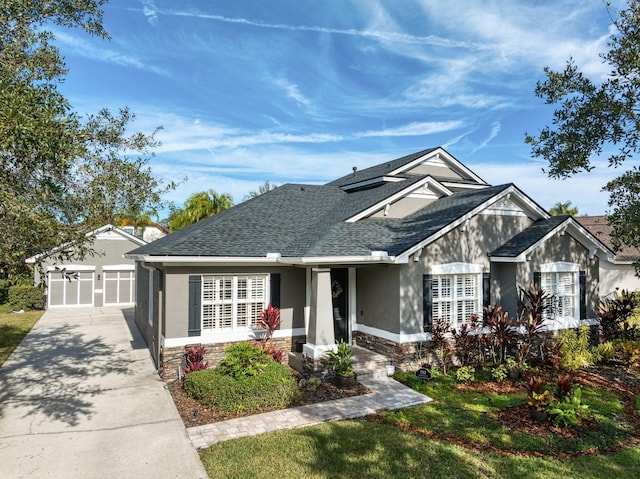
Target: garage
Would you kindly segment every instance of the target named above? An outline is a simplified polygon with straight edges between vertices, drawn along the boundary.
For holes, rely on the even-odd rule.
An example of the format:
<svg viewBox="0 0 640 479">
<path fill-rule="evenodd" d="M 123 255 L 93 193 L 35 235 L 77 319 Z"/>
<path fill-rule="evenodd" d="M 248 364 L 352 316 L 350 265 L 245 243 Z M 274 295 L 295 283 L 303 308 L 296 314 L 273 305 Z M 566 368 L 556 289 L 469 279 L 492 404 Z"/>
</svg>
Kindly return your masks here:
<svg viewBox="0 0 640 479">
<path fill-rule="evenodd" d="M 82 265 L 80 266 L 60 266 L 48 268 L 47 295 L 47 303 L 49 307 L 88 306 L 94 306 L 95 267 Z"/>
<path fill-rule="evenodd" d="M 103 290 L 104 305 L 108 306 L 127 305 L 135 303 L 135 267 L 132 265 L 109 265 L 102 268 L 104 277 Z"/>
</svg>

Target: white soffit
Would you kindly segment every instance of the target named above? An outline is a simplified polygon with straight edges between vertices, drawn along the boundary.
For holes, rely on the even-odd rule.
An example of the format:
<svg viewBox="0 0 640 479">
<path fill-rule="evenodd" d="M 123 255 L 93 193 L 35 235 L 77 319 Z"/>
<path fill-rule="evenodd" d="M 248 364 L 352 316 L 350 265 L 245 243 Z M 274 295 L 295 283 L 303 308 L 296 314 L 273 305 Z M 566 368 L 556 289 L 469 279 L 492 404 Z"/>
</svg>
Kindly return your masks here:
<svg viewBox="0 0 640 479">
<path fill-rule="evenodd" d="M 391 175 L 397 175 L 405 172 L 422 164 L 447 167 L 461 176 L 469 178 L 478 183 L 484 185 L 488 185 L 485 181 L 443 149 L 438 147 L 437 149 L 422 156 L 411 162 L 406 164 L 399 168 L 389 173 Z"/>
</svg>

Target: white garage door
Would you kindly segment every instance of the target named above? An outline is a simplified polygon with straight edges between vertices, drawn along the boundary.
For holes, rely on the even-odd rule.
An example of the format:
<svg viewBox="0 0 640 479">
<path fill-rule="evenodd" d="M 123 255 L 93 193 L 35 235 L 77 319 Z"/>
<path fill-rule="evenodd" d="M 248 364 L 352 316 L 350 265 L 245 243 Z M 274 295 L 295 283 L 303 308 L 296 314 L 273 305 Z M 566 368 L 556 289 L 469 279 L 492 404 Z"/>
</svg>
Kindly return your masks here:
<svg viewBox="0 0 640 479">
<path fill-rule="evenodd" d="M 65 272 L 54 270 L 48 273 L 48 307 L 73 306 L 93 306 L 94 302 L 94 270 L 74 270 L 66 268 Z"/>
<path fill-rule="evenodd" d="M 132 268 L 122 269 L 112 269 L 108 266 L 103 267 L 104 283 L 104 305 L 118 305 L 133 304 L 135 301 L 135 272 Z"/>
</svg>

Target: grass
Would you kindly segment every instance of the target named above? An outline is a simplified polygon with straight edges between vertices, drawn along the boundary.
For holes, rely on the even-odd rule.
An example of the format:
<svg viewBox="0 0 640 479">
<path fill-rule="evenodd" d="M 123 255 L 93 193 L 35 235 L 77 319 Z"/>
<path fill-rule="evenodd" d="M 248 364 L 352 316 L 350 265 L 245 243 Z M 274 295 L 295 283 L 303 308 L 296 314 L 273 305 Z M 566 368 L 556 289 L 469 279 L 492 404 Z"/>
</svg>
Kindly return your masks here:
<svg viewBox="0 0 640 479">
<path fill-rule="evenodd" d="M 599 426 L 593 431 L 584 431 L 580 438 L 568 439 L 549 433 L 545 438 L 507 429 L 495 417 L 501 408 L 520 404 L 526 400 L 525 392 L 517 391 L 501 394 L 479 392 L 472 389 L 459 390 L 452 376 L 444 376 L 425 383 L 415 378 L 412 373 L 399 373 L 397 377 L 415 389 L 438 399 L 429 405 L 380 414 L 383 423 L 361 420 L 345 421 L 227 441 L 215 445 L 202 452 L 203 463 L 211 478 L 340 478 L 365 477 L 374 479 L 428 477 L 481 478 L 500 478 L 523 477 L 538 479 L 552 477 L 575 478 L 640 478 L 640 446 L 630 447 L 614 454 L 600 455 L 590 454 L 558 459 L 548 453 L 588 451 L 593 452 L 605 447 L 614 446 L 629 435 L 629 426 L 625 419 L 623 406 L 618 395 L 606 389 L 582 385 L 583 403 L 588 404 Z M 406 425 L 425 429 L 476 446 L 467 448 L 448 441 L 426 436 L 406 429 Z M 495 454 L 495 449 L 520 452 L 516 454 Z M 636 398 L 636 406 L 640 409 L 640 398 Z"/>
<path fill-rule="evenodd" d="M 2 365 L 25 336 L 42 315 L 44 311 L 39 310 L 27 311 L 21 314 L 11 313 L 10 308 L 6 305 L 0 305 L 0 365 Z"/>
<path fill-rule="evenodd" d="M 482 478 L 501 478 L 524 477 L 535 479 L 545 479 L 551 477 L 609 479 L 613 477 L 623 479 L 640 477 L 640 447 L 633 447 L 612 455 L 600 456 L 582 456 L 571 459 L 559 459 L 537 457 L 505 456 L 471 450 L 442 441 L 430 439 L 389 425 L 358 421 L 344 421 L 232 440 L 213 445 L 202 453 L 203 463 L 211 478 L 279 478 L 283 479 L 304 477 L 309 479 L 366 477 L 373 479 L 429 477 Z"/>
</svg>

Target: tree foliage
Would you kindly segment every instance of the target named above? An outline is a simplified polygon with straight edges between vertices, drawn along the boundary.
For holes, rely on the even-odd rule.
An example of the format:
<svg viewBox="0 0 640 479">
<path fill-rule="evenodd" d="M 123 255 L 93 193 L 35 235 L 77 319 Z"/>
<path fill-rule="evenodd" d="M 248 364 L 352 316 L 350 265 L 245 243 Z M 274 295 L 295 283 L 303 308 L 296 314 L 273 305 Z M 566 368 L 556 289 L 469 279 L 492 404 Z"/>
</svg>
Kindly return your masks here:
<svg viewBox="0 0 640 479">
<path fill-rule="evenodd" d="M 72 106 L 58 89 L 67 72 L 64 61 L 54 44 L 53 25 L 80 29 L 92 35 L 109 38 L 102 24 L 102 7 L 107 0 L 6 0 L 0 10 L 0 218 L 0 274 L 18 274 L 24 271 L 24 259 L 60 244 L 74 243 L 79 246 L 73 250 L 59 251 L 57 260 L 63 261 L 90 252 L 90 244 L 86 243 L 85 234 L 103 224 L 113 221 L 125 211 L 150 211 L 162 204 L 162 195 L 175 184 L 166 185 L 152 176 L 148 162 L 156 143 L 153 134 L 129 133 L 134 115 L 125 107 L 116 113 L 105 110 L 84 117 L 74 112 Z"/>
<path fill-rule="evenodd" d="M 207 191 L 199 192 L 192 194 L 186 201 L 183 208 L 174 208 L 170 213 L 168 221 L 171 231 L 176 231 L 208 217 L 212 216 L 232 207 L 233 205 L 233 200 L 230 194 L 227 193 L 219 194 L 212 189 Z"/>
<path fill-rule="evenodd" d="M 582 171 L 590 171 L 594 168 L 592 160 L 604 154 L 608 155 L 609 166 L 616 167 L 631 161 L 630 169 L 603 187 L 610 194 L 609 205 L 612 209 L 608 218 L 614 228 L 613 239 L 617 248 L 623 243 L 640 247 L 640 170 L 637 164 L 637 156 L 640 150 L 640 0 L 629 0 L 627 8 L 619 12 L 615 24 L 616 30 L 609 39 L 607 52 L 602 55 L 603 62 L 610 68 L 604 80 L 592 80 L 582 73 L 571 58 L 563 71 L 554 71 L 548 67 L 544 69 L 547 78 L 536 85 L 535 94 L 547 103 L 556 105 L 551 126 L 545 126 L 537 136 L 527 135 L 525 141 L 532 146 L 532 155 L 546 158 L 549 164 L 548 175 L 557 178 L 564 178 Z"/>
<path fill-rule="evenodd" d="M 549 211 L 550 215 L 555 216 L 570 215 L 575 217 L 578 213 L 578 208 L 572 205 L 571 201 L 567 201 L 565 202 L 557 202 Z"/>
<path fill-rule="evenodd" d="M 245 201 L 254 198 L 270 191 L 277 188 L 278 185 L 269 181 L 270 180 L 265 180 L 258 188 L 257 190 L 251 190 L 243 197 L 243 201 Z"/>
</svg>

